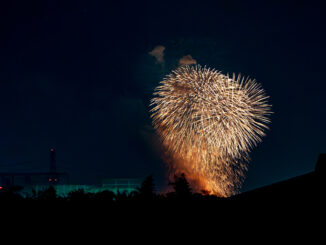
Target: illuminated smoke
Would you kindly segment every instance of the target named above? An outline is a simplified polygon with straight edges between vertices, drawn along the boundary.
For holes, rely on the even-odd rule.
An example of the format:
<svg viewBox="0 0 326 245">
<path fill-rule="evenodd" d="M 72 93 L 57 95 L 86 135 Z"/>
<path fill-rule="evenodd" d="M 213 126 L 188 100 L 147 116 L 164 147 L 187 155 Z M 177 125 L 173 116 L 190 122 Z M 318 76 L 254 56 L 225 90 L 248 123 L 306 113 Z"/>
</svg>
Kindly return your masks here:
<svg viewBox="0 0 326 245">
<path fill-rule="evenodd" d="M 179 65 L 192 65 L 197 64 L 197 61 L 194 59 L 193 59 L 191 55 L 187 55 L 183 56 L 183 57 L 179 59 Z"/>
<path fill-rule="evenodd" d="M 156 61 L 161 64 L 165 63 L 164 62 L 164 53 L 165 47 L 161 45 L 157 45 L 159 46 L 155 46 L 153 50 L 148 53 L 150 55 L 154 57 L 155 57 Z"/>
</svg>

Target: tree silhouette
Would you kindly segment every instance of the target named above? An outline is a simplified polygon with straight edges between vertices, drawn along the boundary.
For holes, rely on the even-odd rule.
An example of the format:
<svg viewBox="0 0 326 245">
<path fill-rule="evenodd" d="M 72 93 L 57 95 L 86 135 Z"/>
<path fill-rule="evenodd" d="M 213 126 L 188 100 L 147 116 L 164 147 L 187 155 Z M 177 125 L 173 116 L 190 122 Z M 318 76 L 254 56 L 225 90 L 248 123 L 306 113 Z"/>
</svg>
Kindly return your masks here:
<svg viewBox="0 0 326 245">
<path fill-rule="evenodd" d="M 42 191 L 38 191 L 36 198 L 37 200 L 52 201 L 57 199 L 57 194 L 55 188 L 52 186 L 51 186 L 47 189 Z"/>
<path fill-rule="evenodd" d="M 93 197 L 94 200 L 97 201 L 114 202 L 115 198 L 115 196 L 114 192 L 105 190 L 105 191 L 95 193 Z"/>
<path fill-rule="evenodd" d="M 91 199 L 92 195 L 91 193 L 84 193 L 86 192 L 82 189 L 79 189 L 75 191 L 70 191 L 72 192 L 68 193 L 68 200 L 71 201 L 89 201 Z"/>
<path fill-rule="evenodd" d="M 121 204 L 126 203 L 130 200 L 127 192 L 126 191 L 120 192 L 118 189 L 117 192 L 115 196 L 115 199 L 116 203 Z"/>
<path fill-rule="evenodd" d="M 184 173 L 180 174 L 182 175 L 174 175 L 174 182 L 170 182 L 169 185 L 172 185 L 174 189 L 175 193 L 175 195 L 179 198 L 184 199 L 188 198 L 192 195 L 192 191 L 190 186 L 186 178 Z"/>
<path fill-rule="evenodd" d="M 154 176 L 150 175 L 142 182 L 141 187 L 138 187 L 137 189 L 139 193 L 140 198 L 143 200 L 153 200 L 155 196 L 155 192 L 154 190 L 155 186 L 154 184 L 153 177 Z"/>
</svg>

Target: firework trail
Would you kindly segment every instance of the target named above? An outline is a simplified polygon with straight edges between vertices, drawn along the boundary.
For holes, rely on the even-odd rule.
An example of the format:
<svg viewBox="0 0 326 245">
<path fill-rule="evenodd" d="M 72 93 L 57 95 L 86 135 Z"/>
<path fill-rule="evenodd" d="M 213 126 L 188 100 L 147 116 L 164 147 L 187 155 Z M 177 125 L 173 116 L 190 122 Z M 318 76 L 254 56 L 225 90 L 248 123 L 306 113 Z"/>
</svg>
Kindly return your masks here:
<svg viewBox="0 0 326 245">
<path fill-rule="evenodd" d="M 268 97 L 265 93 L 260 84 L 250 79 L 235 75 L 231 77 L 213 69 L 197 66 L 182 66 L 168 74 L 155 90 L 154 97 L 151 101 L 153 125 L 161 139 L 166 152 L 165 157 L 168 163 L 171 176 L 180 173 L 185 173 L 194 190 L 205 190 L 212 194 L 223 196 L 229 196 L 236 193 L 244 180 L 250 150 L 260 142 L 265 133 L 271 112 L 271 107 L 267 102 Z"/>
</svg>

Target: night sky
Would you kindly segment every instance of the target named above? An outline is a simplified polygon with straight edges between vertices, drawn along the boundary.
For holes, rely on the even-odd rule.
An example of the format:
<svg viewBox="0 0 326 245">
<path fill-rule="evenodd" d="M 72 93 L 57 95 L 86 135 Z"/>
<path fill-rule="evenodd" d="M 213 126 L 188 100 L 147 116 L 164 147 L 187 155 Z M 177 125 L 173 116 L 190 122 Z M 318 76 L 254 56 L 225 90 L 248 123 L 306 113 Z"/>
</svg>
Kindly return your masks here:
<svg viewBox="0 0 326 245">
<path fill-rule="evenodd" d="M 326 134 L 325 129 L 325 56 L 325 9 L 320 1 L 188 1 L 181 3 L 162 1 L 139 2 L 78 0 L 72 1 L 20 1 L 13 0 L 0 2 L 0 172 L 48 171 L 49 148 L 57 148 L 57 170 L 69 172 L 72 183 L 99 183 L 103 177 L 128 177 L 143 178 L 152 173 L 158 185 L 164 184 L 165 165 L 161 160 L 159 148 L 149 115 L 149 102 L 154 89 L 162 78 L 178 66 L 179 59 L 188 54 L 199 63 L 229 73 L 235 72 L 257 79 L 271 97 L 270 102 L 273 106 L 272 124 L 261 144 L 252 151 L 248 175 L 242 190 L 248 190 L 309 172 L 313 170 L 319 153 L 326 152 L 325 145 Z M 158 44 L 165 47 L 163 60 L 158 60 L 149 54 Z"/>
</svg>

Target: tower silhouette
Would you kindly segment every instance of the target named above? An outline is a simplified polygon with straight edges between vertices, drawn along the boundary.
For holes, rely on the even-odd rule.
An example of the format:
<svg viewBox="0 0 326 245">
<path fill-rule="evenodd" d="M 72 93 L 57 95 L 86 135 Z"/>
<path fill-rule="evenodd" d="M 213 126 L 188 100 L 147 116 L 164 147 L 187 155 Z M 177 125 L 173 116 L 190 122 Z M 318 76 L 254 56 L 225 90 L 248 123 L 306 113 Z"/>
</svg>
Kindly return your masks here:
<svg viewBox="0 0 326 245">
<path fill-rule="evenodd" d="M 56 155 L 55 150 L 56 149 L 52 148 L 50 150 L 50 173 L 55 173 L 56 171 Z"/>
</svg>

